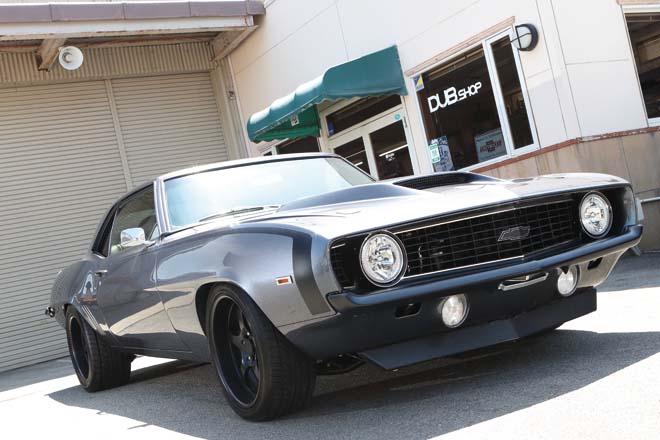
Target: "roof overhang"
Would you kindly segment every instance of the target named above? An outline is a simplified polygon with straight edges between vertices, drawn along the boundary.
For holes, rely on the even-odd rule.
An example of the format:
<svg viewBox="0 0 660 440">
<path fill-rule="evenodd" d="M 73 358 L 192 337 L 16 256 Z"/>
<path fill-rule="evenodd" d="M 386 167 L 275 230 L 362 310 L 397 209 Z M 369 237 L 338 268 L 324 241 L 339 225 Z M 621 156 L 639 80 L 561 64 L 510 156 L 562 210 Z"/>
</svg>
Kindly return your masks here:
<svg viewBox="0 0 660 440">
<path fill-rule="evenodd" d="M 225 56 L 255 29 L 254 16 L 266 14 L 263 3 L 254 0 L 236 1 L 208 0 L 204 1 L 160 2 L 16 4 L 0 4 L 0 52 L 37 51 L 39 59 L 49 60 L 51 64 L 59 47 L 74 40 L 85 47 L 92 47 L 96 41 L 108 46 L 114 38 L 118 46 L 130 41 L 128 45 L 137 44 L 142 40 L 148 44 L 158 44 L 158 36 L 162 37 L 163 43 L 170 44 L 178 37 L 188 41 L 197 37 L 210 42 L 217 60 Z M 39 69 L 51 67 L 40 63 Z"/>
<path fill-rule="evenodd" d="M 249 119 L 247 128 L 250 139 L 254 142 L 283 139 L 289 139 L 306 136 L 318 136 L 320 132 L 319 121 L 316 105 L 324 101 L 360 97 L 390 95 L 406 95 L 407 92 L 396 45 L 330 68 L 318 77 L 301 85 L 292 93 L 276 100 L 268 107 L 252 115 Z"/>
</svg>

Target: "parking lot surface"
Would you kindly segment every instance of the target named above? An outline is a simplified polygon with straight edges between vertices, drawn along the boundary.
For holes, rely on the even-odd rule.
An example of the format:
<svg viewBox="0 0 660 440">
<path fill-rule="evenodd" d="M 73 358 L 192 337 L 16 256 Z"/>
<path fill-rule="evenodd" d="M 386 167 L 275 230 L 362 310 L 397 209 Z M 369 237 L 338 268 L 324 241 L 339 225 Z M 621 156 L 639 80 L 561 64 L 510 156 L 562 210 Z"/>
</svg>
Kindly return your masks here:
<svg viewBox="0 0 660 440">
<path fill-rule="evenodd" d="M 135 361 L 130 385 L 94 394 L 85 393 L 78 385 L 68 358 L 0 374 L 0 439 L 39 438 L 128 438 L 299 439 L 468 438 L 654 439 L 660 437 L 660 254 L 637 257 L 628 257 L 621 261 L 608 281 L 599 289 L 598 312 L 568 323 L 551 333 L 485 350 L 460 359 L 444 359 L 390 373 L 368 365 L 346 375 L 321 377 L 310 408 L 277 421 L 255 424 L 237 418 L 223 399 L 218 382 L 210 365 L 142 358 Z"/>
</svg>

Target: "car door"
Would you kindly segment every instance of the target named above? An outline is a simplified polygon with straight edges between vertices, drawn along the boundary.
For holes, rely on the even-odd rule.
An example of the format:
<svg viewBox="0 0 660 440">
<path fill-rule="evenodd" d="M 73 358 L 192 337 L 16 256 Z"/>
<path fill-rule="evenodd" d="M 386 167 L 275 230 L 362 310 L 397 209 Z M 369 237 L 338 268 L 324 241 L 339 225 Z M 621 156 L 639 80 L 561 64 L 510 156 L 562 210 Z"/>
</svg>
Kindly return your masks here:
<svg viewBox="0 0 660 440">
<path fill-rule="evenodd" d="M 175 351 L 188 351 L 169 320 L 156 286 L 155 277 L 156 255 L 158 251 L 158 245 L 153 243 L 158 230 L 155 209 L 153 186 L 151 186 L 129 196 L 118 204 L 110 232 L 107 257 L 98 262 L 96 273 L 98 286 L 97 301 L 110 331 L 122 346 L 132 348 Z M 148 243 L 128 246 L 121 243 L 122 231 L 136 228 L 142 228 Z"/>
</svg>

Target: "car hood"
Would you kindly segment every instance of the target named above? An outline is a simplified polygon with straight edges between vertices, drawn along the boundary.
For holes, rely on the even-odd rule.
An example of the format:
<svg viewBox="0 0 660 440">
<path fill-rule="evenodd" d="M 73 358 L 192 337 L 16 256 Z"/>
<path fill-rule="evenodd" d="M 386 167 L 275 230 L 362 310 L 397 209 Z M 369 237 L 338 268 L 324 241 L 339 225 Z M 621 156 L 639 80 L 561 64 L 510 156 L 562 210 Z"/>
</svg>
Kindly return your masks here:
<svg viewBox="0 0 660 440">
<path fill-rule="evenodd" d="M 625 180 L 610 175 L 583 173 L 551 175 L 512 180 L 497 180 L 444 186 L 420 190 L 403 187 L 387 183 L 378 183 L 350 188 L 287 203 L 275 212 L 251 216 L 241 219 L 234 227 L 267 224 L 307 229 L 330 239 L 344 235 L 368 231 L 418 220 L 456 213 L 471 209 L 506 203 L 535 196 L 625 184 Z"/>
</svg>

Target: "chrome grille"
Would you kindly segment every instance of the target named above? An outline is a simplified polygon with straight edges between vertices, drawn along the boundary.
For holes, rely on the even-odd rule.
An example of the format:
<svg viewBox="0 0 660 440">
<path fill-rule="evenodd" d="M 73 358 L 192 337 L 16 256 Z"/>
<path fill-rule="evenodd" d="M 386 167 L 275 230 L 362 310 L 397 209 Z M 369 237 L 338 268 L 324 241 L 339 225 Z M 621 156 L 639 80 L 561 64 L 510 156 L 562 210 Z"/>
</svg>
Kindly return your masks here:
<svg viewBox="0 0 660 440">
<path fill-rule="evenodd" d="M 554 246 L 580 239 L 580 230 L 576 216 L 576 203 L 571 199 L 518 208 L 437 224 L 424 225 L 395 233 L 403 242 L 408 258 L 407 277 L 519 257 Z M 528 235 L 523 238 L 519 236 L 528 231 Z"/>
</svg>

